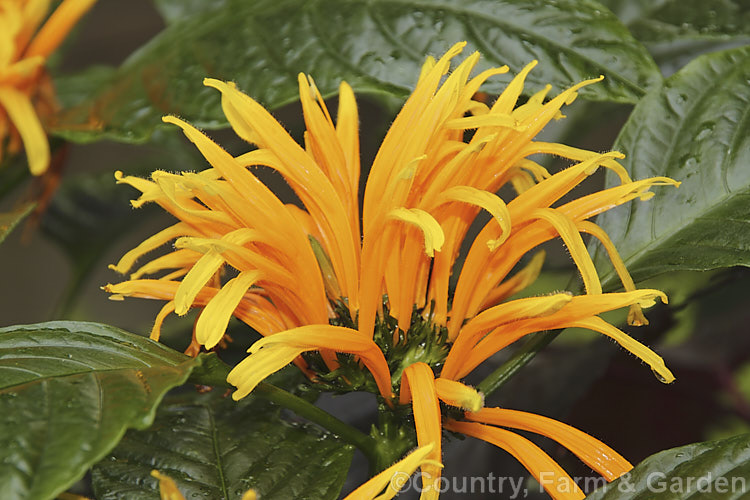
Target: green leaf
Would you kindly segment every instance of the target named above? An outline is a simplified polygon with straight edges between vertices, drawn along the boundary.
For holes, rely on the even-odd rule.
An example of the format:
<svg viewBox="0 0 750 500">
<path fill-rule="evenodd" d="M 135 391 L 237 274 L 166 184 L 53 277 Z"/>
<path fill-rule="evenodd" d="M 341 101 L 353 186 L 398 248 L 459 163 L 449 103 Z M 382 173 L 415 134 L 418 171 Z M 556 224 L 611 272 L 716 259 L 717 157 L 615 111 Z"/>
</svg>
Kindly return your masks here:
<svg viewBox="0 0 750 500">
<path fill-rule="evenodd" d="M 55 79 L 55 90 L 57 98 L 64 107 L 71 107 L 81 103 L 91 98 L 90 92 L 94 88 L 106 84 L 114 78 L 116 69 L 109 66 L 92 66 L 83 71 Z M 87 122 L 83 121 L 80 126 L 86 126 Z"/>
<path fill-rule="evenodd" d="M 624 3 L 624 5 L 612 5 L 637 39 L 646 45 L 665 75 L 670 75 L 700 54 L 747 45 L 750 41 L 750 10 L 745 0 L 671 0 L 624 2 L 609 0 L 608 4 Z"/>
<path fill-rule="evenodd" d="M 656 197 L 646 202 L 635 201 L 606 212 L 597 221 L 612 237 L 635 281 L 640 281 L 667 271 L 684 270 L 706 270 L 737 265 L 750 265 L 750 154 L 750 91 L 747 69 L 750 65 L 750 46 L 700 57 L 652 91 L 639 103 L 616 141 L 614 148 L 626 154 L 625 165 L 635 180 L 655 176 L 668 176 L 683 183 L 680 187 L 655 187 Z M 609 288 L 617 288 L 618 281 L 603 250 L 598 247 L 595 257 L 598 269 L 610 269 L 602 275 L 602 283 Z M 608 175 L 607 186 L 613 186 L 618 182 Z"/>
<path fill-rule="evenodd" d="M 747 479 L 750 475 L 750 434 L 744 434 L 723 440 L 692 444 L 660 452 L 644 460 L 629 473 L 597 490 L 588 496 L 586 500 L 676 500 L 688 498 L 707 498 L 718 500 L 744 498 L 750 490 Z"/>
<path fill-rule="evenodd" d="M 4 500 L 43 500 L 53 498 L 83 476 L 87 469 L 115 446 L 129 427 L 144 428 L 150 425 L 157 405 L 168 390 L 183 383 L 201 359 L 190 358 L 148 339 L 105 325 L 90 323 L 62 321 L 0 328 L 0 471 L 0 488 Z"/>
<path fill-rule="evenodd" d="M 217 7 L 188 15 L 172 1 L 162 2 L 162 9 L 173 23 L 136 53 L 103 83 L 94 77 L 89 93 L 93 98 L 64 112 L 54 132 L 69 139 L 84 142 L 108 138 L 135 142 L 144 141 L 166 114 L 176 114 L 203 128 L 225 127 L 227 123 L 221 111 L 218 92 L 202 85 L 204 76 L 235 81 L 241 89 L 271 109 L 298 100 L 297 72 L 311 73 L 324 96 L 334 95 L 342 79 L 348 81 L 357 92 L 406 97 L 414 86 L 427 54 L 440 55 L 455 42 L 468 40 L 468 51 L 480 50 L 484 56 L 480 69 L 508 63 L 512 72 L 492 80 L 485 90 L 499 93 L 514 74 L 535 58 L 541 62 L 528 78 L 527 92 L 537 91 L 549 82 L 556 91 L 588 78 L 606 75 L 605 81 L 581 90 L 583 97 L 633 103 L 662 78 L 648 52 L 611 13 L 594 0 L 468 0 L 460 3 L 450 0 L 257 0 L 252 2 L 228 0 Z M 62 78 L 57 84 L 64 89 L 68 83 Z M 77 76 L 76 86 L 86 80 Z"/>
<path fill-rule="evenodd" d="M 226 0 L 214 0 L 210 2 L 203 0 L 154 0 L 155 6 L 162 16 L 167 24 L 171 24 L 184 18 L 192 16 L 205 11 L 213 10 L 226 4 Z"/>
<path fill-rule="evenodd" d="M 673 42 L 677 40 L 707 40 L 727 39 L 735 37 L 746 38 L 750 35 L 750 11 L 745 0 L 663 0 L 659 2 L 650 2 L 638 18 L 629 23 L 632 33 L 640 40 L 646 42 Z"/>
<path fill-rule="evenodd" d="M 250 397 L 238 403 L 220 394 L 201 395 L 190 394 L 167 401 L 159 408 L 154 424 L 146 431 L 129 431 L 112 454 L 93 468 L 93 487 L 98 500 L 127 499 L 159 500 L 157 481 L 150 476 L 151 470 L 156 469 L 174 479 L 185 498 L 238 499 L 249 489 L 254 489 L 263 500 L 282 500 L 302 498 L 329 499 L 337 498 L 345 479 L 354 449 L 329 433 L 312 426 L 292 424 L 281 418 L 278 407 Z"/>
<path fill-rule="evenodd" d="M 10 212 L 0 213 L 0 243 L 2 243 L 8 235 L 23 219 L 29 215 L 36 205 L 36 204 L 32 202 L 30 203 L 26 203 Z"/>
</svg>

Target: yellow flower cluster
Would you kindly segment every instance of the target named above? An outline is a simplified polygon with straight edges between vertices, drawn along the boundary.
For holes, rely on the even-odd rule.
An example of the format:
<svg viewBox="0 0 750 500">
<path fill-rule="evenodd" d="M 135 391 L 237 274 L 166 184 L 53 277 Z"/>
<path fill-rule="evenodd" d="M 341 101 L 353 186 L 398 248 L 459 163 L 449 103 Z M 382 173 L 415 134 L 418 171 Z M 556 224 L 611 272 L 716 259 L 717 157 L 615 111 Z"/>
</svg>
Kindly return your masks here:
<svg viewBox="0 0 750 500">
<path fill-rule="evenodd" d="M 304 146 L 298 145 L 263 107 L 229 83 L 207 78 L 205 84 L 221 92 L 223 110 L 238 135 L 258 148 L 235 157 L 191 125 L 171 115 L 163 120 L 179 126 L 205 157 L 211 168 L 197 173 L 154 172 L 150 180 L 118 175 L 118 180 L 143 192 L 133 206 L 156 202 L 179 220 L 123 256 L 113 269 L 127 274 L 139 257 L 171 241 L 175 250 L 142 265 L 124 282 L 106 287 L 111 294 L 167 300 L 151 334 L 157 340 L 162 322 L 169 313 L 185 314 L 191 307 L 202 309 L 194 329 L 193 349 L 214 347 L 221 341 L 232 315 L 264 335 L 229 375 L 228 381 L 236 387 L 235 400 L 248 395 L 262 379 L 293 361 L 314 380 L 321 370 L 332 371 L 351 358 L 369 370 L 375 387 L 387 405 L 412 405 L 420 454 L 416 461 L 423 471 L 425 499 L 438 496 L 443 428 L 485 440 L 514 454 L 535 477 L 551 470 L 559 480 L 546 484 L 554 498 L 583 498 L 567 473 L 532 442 L 507 428 L 542 434 L 562 444 L 610 481 L 632 468 L 625 459 L 595 438 L 548 418 L 508 409 L 484 408 L 483 396 L 460 381 L 489 357 L 529 333 L 572 327 L 586 328 L 608 336 L 649 365 L 667 383 L 674 379 L 659 356 L 598 316 L 605 312 L 629 306 L 631 325 L 647 323 L 640 309 L 667 299 L 660 290 L 637 290 L 608 235 L 590 219 L 600 213 L 627 202 L 652 197 L 651 186 L 678 184 L 662 177 L 633 181 L 618 161 L 623 156 L 616 152 L 602 154 L 534 139 L 548 122 L 561 117 L 561 108 L 575 99 L 578 90 L 601 79 L 586 80 L 549 99 L 549 85 L 519 105 L 524 82 L 535 62 L 523 69 L 491 106 L 473 98 L 489 77 L 509 71 L 505 66 L 470 75 L 480 56 L 475 52 L 449 73 L 451 62 L 465 44 L 457 44 L 438 60 L 427 58 L 415 89 L 388 131 L 367 176 L 360 217 L 360 172 L 358 114 L 352 90 L 343 82 L 335 123 L 311 77 L 298 76 L 306 129 Z M 545 256 L 532 250 L 558 236 L 566 246 L 583 278 L 584 295 L 565 292 L 513 300 L 513 296 L 536 280 Z M 601 241 L 623 282 L 624 292 L 605 294 L 582 237 L 583 232 Z M 303 207 L 283 203 L 253 174 L 254 165 L 279 171 L 300 199 Z M 563 202 L 559 201 L 600 168 L 610 169 L 620 178 L 620 185 Z M 439 349 L 422 358 L 413 350 L 406 365 L 389 354 L 395 345 L 406 350 L 425 326 Z M 570 159 L 572 166 L 553 174 L 530 158 L 543 153 Z M 482 209 L 492 217 L 473 238 L 469 229 Z M 465 410 L 459 421 L 441 415 L 440 402 Z M 517 194 L 507 202 L 496 193 L 508 184 Z M 390 317 L 392 328 L 383 335 L 383 326 Z"/>
</svg>

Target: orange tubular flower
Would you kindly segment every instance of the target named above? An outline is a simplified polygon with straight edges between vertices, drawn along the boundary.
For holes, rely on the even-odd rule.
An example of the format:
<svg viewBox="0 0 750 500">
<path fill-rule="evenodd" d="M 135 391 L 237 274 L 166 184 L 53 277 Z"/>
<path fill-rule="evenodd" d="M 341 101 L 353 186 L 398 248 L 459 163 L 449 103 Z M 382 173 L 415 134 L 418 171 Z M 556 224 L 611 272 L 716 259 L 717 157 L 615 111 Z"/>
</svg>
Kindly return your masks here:
<svg viewBox="0 0 750 500">
<path fill-rule="evenodd" d="M 491 107 L 472 98 L 487 79 L 508 70 L 503 66 L 469 77 L 480 56 L 473 53 L 449 74 L 450 63 L 465 44 L 457 44 L 438 60 L 427 58 L 415 89 L 390 128 L 368 173 L 360 219 L 358 192 L 360 175 L 357 108 L 349 85 L 341 84 L 337 120 L 333 120 L 311 78 L 299 75 L 300 94 L 307 128 L 304 147 L 297 144 L 268 112 L 232 84 L 207 78 L 205 84 L 221 92 L 223 110 L 236 133 L 258 148 L 234 157 L 192 126 L 174 116 L 163 119 L 180 127 L 212 166 L 200 173 L 155 172 L 150 179 L 116 176 L 143 193 L 133 206 L 155 201 L 179 220 L 126 254 L 113 269 L 128 273 L 139 257 L 171 241 L 176 249 L 134 270 L 128 281 L 105 287 L 111 294 L 167 300 L 151 334 L 157 340 L 163 319 L 173 311 L 182 316 L 192 307 L 203 308 L 195 327 L 193 353 L 200 344 L 210 349 L 220 342 L 232 314 L 264 335 L 229 375 L 237 399 L 246 395 L 265 377 L 293 361 L 316 382 L 332 390 L 370 390 L 390 405 L 413 411 L 418 445 L 426 450 L 421 465 L 425 498 L 436 498 L 443 428 L 483 439 L 510 452 L 533 473 L 555 498 L 582 498 L 582 493 L 559 466 L 537 446 L 501 426 L 538 433 L 560 442 L 610 481 L 631 468 L 629 463 L 599 441 L 552 419 L 508 410 L 483 408 L 483 396 L 459 381 L 490 356 L 529 333 L 568 327 L 583 327 L 608 336 L 649 365 L 664 383 L 674 379 L 659 356 L 598 316 L 605 311 L 630 307 L 629 323 L 646 324 L 641 309 L 667 299 L 659 290 L 637 290 L 608 235 L 590 219 L 599 213 L 629 201 L 652 197 L 651 186 L 679 184 L 663 177 L 632 181 L 618 161 L 621 153 L 597 153 L 533 139 L 548 122 L 562 117 L 560 109 L 575 100 L 577 90 L 602 78 L 584 81 L 549 99 L 549 85 L 518 106 L 525 78 L 536 63 L 531 63 L 515 77 Z M 533 282 L 542 268 L 544 254 L 533 249 L 559 236 L 581 274 L 586 294 L 559 293 L 513 300 L 512 296 Z M 590 234 L 605 247 L 623 284 L 624 292 L 605 294 L 580 233 Z M 303 207 L 283 204 L 253 173 L 252 166 L 266 166 L 280 173 L 299 197 Z M 612 169 L 622 184 L 563 203 L 557 202 L 599 168 Z M 542 153 L 570 159 L 572 166 L 553 175 L 528 157 Z M 482 209 L 492 216 L 475 238 L 468 240 L 469 228 Z M 442 416 L 439 402 L 465 410 L 462 421 Z M 518 193 L 507 203 L 495 193 L 508 184 Z M 468 248 L 462 265 L 455 264 L 462 246 Z M 454 294 L 449 293 L 450 276 L 457 278 Z"/>
<path fill-rule="evenodd" d="M 45 21 L 51 2 L 47 0 L 4 0 L 0 6 L 0 161 L 8 138 L 8 149 L 12 152 L 19 151 L 22 143 L 25 148 L 30 171 L 34 175 L 40 175 L 46 171 L 50 160 L 49 146 L 40 118 L 52 114 L 55 106 L 52 87 L 44 68 L 47 59 L 62 42 L 79 19 L 92 7 L 96 0 L 64 0 Z"/>
</svg>

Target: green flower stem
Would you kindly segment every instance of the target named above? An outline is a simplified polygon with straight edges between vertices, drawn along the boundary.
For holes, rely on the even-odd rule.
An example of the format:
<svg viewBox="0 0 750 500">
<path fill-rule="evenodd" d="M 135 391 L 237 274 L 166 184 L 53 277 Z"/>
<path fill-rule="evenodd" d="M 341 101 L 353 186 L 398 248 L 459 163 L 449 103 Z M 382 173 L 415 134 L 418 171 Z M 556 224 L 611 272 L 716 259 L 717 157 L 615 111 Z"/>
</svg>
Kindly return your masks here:
<svg viewBox="0 0 750 500">
<path fill-rule="evenodd" d="M 521 349 L 477 385 L 477 389 L 486 396 L 494 392 L 507 382 L 511 377 L 534 358 L 538 352 L 546 346 L 559 335 L 560 331 L 553 332 L 543 332 L 537 333 L 530 337 Z"/>
<path fill-rule="evenodd" d="M 262 381 L 255 389 L 252 394 L 261 397 L 284 407 L 332 432 L 348 443 L 352 444 L 362 451 L 371 463 L 379 462 L 376 447 L 376 443 L 374 439 L 342 421 L 311 403 L 291 393 Z"/>
<path fill-rule="evenodd" d="M 262 382 L 252 391 L 252 395 L 268 400 L 292 411 L 298 415 L 332 432 L 346 442 L 355 446 L 363 452 L 371 464 L 380 462 L 378 450 L 378 444 L 374 438 L 363 433 L 302 398 L 266 382 Z M 212 354 L 203 355 L 203 365 L 195 370 L 190 378 L 189 382 L 204 385 L 226 387 L 233 387 L 226 380 L 231 368 Z"/>
<path fill-rule="evenodd" d="M 407 419 L 402 407 L 395 411 L 382 403 L 379 408 L 378 425 L 373 427 L 371 436 L 376 441 L 376 461 L 370 461 L 370 474 L 375 475 L 390 466 L 404 456 L 409 449 L 413 448 L 417 445 L 416 436 L 416 431 L 413 426 L 403 425 Z"/>
</svg>

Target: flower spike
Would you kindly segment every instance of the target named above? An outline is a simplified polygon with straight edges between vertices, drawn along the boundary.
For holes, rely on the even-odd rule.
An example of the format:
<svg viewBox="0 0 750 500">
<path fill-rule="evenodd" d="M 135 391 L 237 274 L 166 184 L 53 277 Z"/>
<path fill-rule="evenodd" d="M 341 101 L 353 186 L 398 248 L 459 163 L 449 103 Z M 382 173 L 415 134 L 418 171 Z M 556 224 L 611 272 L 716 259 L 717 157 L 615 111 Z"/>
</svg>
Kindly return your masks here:
<svg viewBox="0 0 750 500">
<path fill-rule="evenodd" d="M 610 482 L 632 468 L 630 463 L 604 444 L 578 430 L 545 417 L 512 410 L 484 407 L 484 395 L 461 380 L 492 355 L 528 334 L 580 326 L 609 337 L 649 365 L 663 382 L 675 380 L 661 357 L 599 316 L 608 311 L 628 307 L 630 324 L 647 324 L 642 310 L 668 298 L 658 290 L 638 289 L 607 232 L 590 219 L 616 206 L 654 196 L 653 187 L 680 184 L 663 176 L 632 181 L 617 152 L 600 153 L 534 139 L 549 122 L 563 118 L 563 108 L 574 101 L 579 90 L 602 79 L 590 79 L 550 97 L 551 85 L 540 88 L 519 105 L 527 77 L 537 62 L 526 65 L 492 104 L 479 91 L 484 82 L 509 68 L 492 68 L 470 76 L 480 59 L 475 52 L 449 70 L 466 43 L 461 41 L 440 57 L 427 57 L 414 90 L 391 125 L 369 169 L 360 166 L 359 118 L 352 88 L 342 82 L 335 121 L 311 75 L 297 74 L 305 126 L 304 143 L 299 145 L 270 113 L 233 83 L 207 78 L 203 84 L 220 92 L 223 111 L 236 134 L 253 146 L 235 157 L 187 122 L 170 115 L 163 120 L 180 128 L 206 159 L 207 169 L 198 173 L 157 171 L 148 180 L 116 174 L 116 180 L 140 191 L 135 207 L 154 202 L 179 220 L 126 253 L 113 268 L 131 279 L 104 288 L 116 298 L 146 297 L 165 301 L 150 335 L 157 340 L 165 316 L 200 309 L 188 353 L 221 347 L 229 320 L 234 316 L 262 335 L 226 378 L 236 389 L 233 399 L 245 398 L 264 378 L 294 362 L 314 385 L 338 392 L 365 390 L 375 393 L 387 413 L 412 415 L 418 449 L 356 489 L 348 498 L 393 498 L 404 484 L 393 482 L 422 468 L 422 499 L 436 499 L 440 493 L 442 436 L 445 430 L 483 439 L 513 454 L 555 499 L 581 499 L 583 493 L 561 466 L 534 444 L 508 429 L 537 433 L 561 443 Z M 526 290 L 541 273 L 546 253 L 537 248 L 554 238 L 563 241 L 583 282 L 583 291 L 550 290 L 533 296 Z M 605 247 L 625 291 L 606 293 L 581 234 L 592 235 Z M 289 184 L 301 203 L 283 203 L 254 173 L 256 167 L 271 168 Z M 600 168 L 614 171 L 621 185 L 576 197 L 576 189 Z M 539 155 L 556 155 L 571 162 L 569 167 L 553 173 L 536 162 Z M 136 267 L 136 260 L 171 242 L 175 248 Z M 363 199 L 359 197 L 362 173 L 367 172 Z"/>
</svg>

